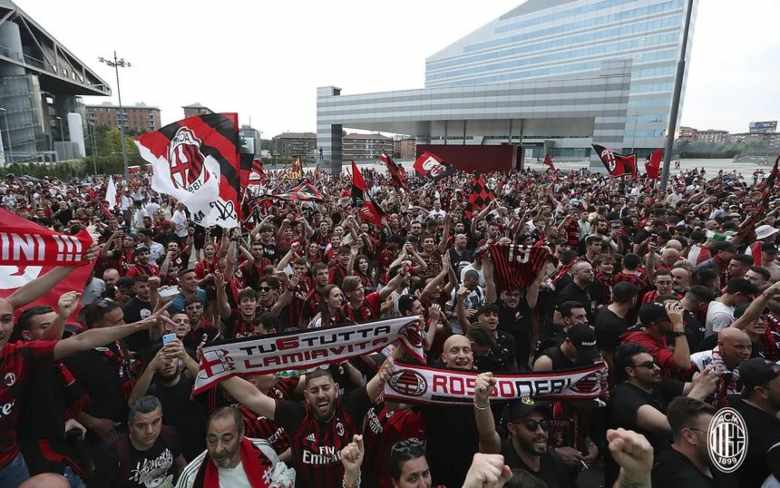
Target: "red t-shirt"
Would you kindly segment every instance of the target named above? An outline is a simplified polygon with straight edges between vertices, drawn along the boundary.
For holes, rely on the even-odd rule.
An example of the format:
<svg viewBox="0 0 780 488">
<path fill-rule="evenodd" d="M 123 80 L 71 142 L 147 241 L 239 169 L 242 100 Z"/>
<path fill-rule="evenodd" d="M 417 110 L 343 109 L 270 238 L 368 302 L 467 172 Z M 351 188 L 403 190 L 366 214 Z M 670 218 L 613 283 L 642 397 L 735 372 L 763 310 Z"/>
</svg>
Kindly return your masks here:
<svg viewBox="0 0 780 488">
<path fill-rule="evenodd" d="M 7 344 L 0 352 L 0 413 L 0 470 L 8 465 L 19 452 L 17 433 L 19 426 L 20 413 L 23 408 L 22 402 L 30 369 L 33 365 L 38 366 L 43 362 L 52 360 L 54 348 L 58 341 L 42 341 L 12 342 Z"/>
<path fill-rule="evenodd" d="M 662 375 L 666 377 L 675 376 L 679 372 L 679 368 L 675 366 L 672 359 L 674 354 L 668 345 L 665 337 L 656 338 L 644 331 L 633 331 L 624 335 L 622 342 L 639 344 L 650 354 L 661 369 Z"/>
<path fill-rule="evenodd" d="M 356 323 L 364 323 L 379 319 L 381 302 L 378 292 L 373 292 L 366 295 L 362 304 L 357 309 L 353 309 L 349 303 L 346 303 L 343 308 L 345 316 L 347 317 Z"/>
</svg>

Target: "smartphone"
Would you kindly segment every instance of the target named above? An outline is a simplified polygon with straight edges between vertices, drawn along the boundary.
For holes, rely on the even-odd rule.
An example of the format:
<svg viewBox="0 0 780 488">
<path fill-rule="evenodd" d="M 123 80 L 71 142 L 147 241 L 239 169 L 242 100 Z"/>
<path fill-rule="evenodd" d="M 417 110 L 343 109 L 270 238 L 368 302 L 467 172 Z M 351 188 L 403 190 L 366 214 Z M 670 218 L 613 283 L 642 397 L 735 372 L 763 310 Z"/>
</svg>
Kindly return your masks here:
<svg viewBox="0 0 780 488">
<path fill-rule="evenodd" d="M 163 346 L 166 346 L 177 339 L 176 334 L 174 333 L 167 333 L 169 334 L 164 334 L 162 337 L 162 342 Z"/>
</svg>

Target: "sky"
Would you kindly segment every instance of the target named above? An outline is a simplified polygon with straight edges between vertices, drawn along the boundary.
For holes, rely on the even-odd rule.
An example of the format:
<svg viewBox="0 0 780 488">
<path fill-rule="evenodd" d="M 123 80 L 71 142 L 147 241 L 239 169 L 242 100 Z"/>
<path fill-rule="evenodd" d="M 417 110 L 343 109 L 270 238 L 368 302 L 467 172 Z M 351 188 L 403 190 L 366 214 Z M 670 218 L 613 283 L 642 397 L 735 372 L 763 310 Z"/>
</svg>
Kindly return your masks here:
<svg viewBox="0 0 780 488">
<path fill-rule="evenodd" d="M 268 138 L 284 131 L 316 131 L 316 87 L 332 85 L 342 88 L 344 94 L 423 88 L 425 58 L 522 3 L 522 0 L 482 0 L 473 3 L 460 0 L 396 0 L 384 3 L 374 0 L 293 1 L 263 0 L 155 0 L 113 1 L 99 0 L 17 0 L 17 4 L 115 89 L 114 70 L 97 62 L 98 56 L 111 57 L 113 50 L 132 63 L 132 67 L 119 71 L 123 104 L 143 103 L 161 108 L 163 124 L 183 118 L 182 105 L 198 102 L 216 111 L 239 112 L 240 124 L 250 123 Z M 776 24 L 780 14 L 780 3 L 776 0 L 700 0 L 681 125 L 745 132 L 750 121 L 780 119 L 780 41 Z M 84 97 L 87 104 L 106 102 L 106 97 Z"/>
</svg>

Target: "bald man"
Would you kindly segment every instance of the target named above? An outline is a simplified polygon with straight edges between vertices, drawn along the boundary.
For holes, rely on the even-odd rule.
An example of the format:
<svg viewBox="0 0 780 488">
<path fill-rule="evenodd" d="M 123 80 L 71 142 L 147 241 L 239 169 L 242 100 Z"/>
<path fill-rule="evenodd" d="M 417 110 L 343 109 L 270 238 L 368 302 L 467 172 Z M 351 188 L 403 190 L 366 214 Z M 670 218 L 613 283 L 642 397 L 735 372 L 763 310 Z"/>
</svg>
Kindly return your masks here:
<svg viewBox="0 0 780 488">
<path fill-rule="evenodd" d="M 70 485 L 67 479 L 61 475 L 50 473 L 44 473 L 35 476 L 22 483 L 18 488 L 70 488 Z"/>
<path fill-rule="evenodd" d="M 751 357 L 752 349 L 752 343 L 748 334 L 741 330 L 734 327 L 726 327 L 719 332 L 717 346 L 711 350 L 700 351 L 691 355 L 691 362 L 700 373 L 707 367 L 714 368 L 720 376 L 719 384 L 715 394 L 716 398 L 714 403 L 715 407 L 726 406 L 728 396 L 737 394 L 741 391 L 738 382 L 738 375 L 736 371 L 740 364 Z"/>
<path fill-rule="evenodd" d="M 50 362 L 59 360 L 71 355 L 114 342 L 137 332 L 146 330 L 156 322 L 159 312 L 143 321 L 132 324 L 92 329 L 63 340 L 45 340 L 8 342 L 14 330 L 14 311 L 47 293 L 62 279 L 75 269 L 59 267 L 23 286 L 6 299 L 0 298 L 0 376 L 3 380 L 0 386 L 0 478 L 6 486 L 18 486 L 29 477 L 29 471 L 19 448 L 17 433 L 19 426 L 20 413 L 24 408 L 22 394 L 30 377 L 32 367 L 41 367 Z M 94 258 L 94 254 L 90 252 L 89 256 Z"/>
<path fill-rule="evenodd" d="M 556 296 L 557 304 L 559 305 L 568 301 L 580 302 L 584 307 L 590 323 L 594 322 L 593 309 L 593 300 L 589 291 L 590 286 L 594 283 L 595 276 L 592 265 L 586 261 L 579 261 L 572 267 L 571 272 L 573 281 L 564 287 Z"/>
</svg>

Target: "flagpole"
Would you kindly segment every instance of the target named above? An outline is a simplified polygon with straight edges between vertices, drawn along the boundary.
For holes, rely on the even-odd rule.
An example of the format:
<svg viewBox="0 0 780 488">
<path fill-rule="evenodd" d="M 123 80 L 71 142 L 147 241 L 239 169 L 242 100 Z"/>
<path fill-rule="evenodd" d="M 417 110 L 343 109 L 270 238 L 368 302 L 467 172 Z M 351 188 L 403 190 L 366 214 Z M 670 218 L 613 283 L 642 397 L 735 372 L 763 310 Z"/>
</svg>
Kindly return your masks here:
<svg viewBox="0 0 780 488">
<path fill-rule="evenodd" d="M 678 61 L 675 84 L 670 116 L 667 129 L 661 185 L 660 189 L 662 197 L 666 196 L 667 187 L 670 174 L 670 166 L 677 123 L 683 81 L 686 63 L 685 61 L 690 24 L 694 0 L 688 0 L 680 57 Z"/>
</svg>

